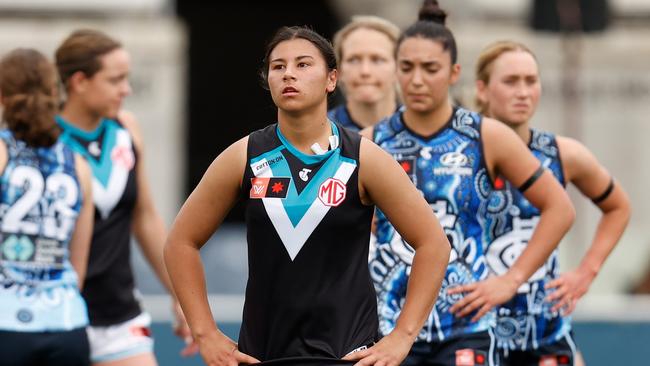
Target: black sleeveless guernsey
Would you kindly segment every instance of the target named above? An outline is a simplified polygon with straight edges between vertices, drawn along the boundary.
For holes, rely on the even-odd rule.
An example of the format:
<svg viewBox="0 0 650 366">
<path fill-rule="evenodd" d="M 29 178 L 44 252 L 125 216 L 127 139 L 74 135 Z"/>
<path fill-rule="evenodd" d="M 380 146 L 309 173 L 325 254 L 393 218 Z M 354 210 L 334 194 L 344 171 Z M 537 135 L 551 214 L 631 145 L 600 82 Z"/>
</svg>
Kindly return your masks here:
<svg viewBox="0 0 650 366">
<path fill-rule="evenodd" d="M 294 148 L 282 135 L 276 123 L 251 134 L 248 141 L 247 164 L 242 185 L 242 192 L 246 205 L 249 275 L 239 345 L 241 351 L 264 361 L 289 357 L 315 357 L 340 358 L 354 350 L 377 341 L 378 325 L 376 295 L 370 278 L 367 264 L 370 228 L 374 207 L 361 204 L 358 188 L 359 154 L 361 136 L 331 123 L 333 133 L 340 141 L 338 146 L 322 155 L 307 155 Z"/>
</svg>

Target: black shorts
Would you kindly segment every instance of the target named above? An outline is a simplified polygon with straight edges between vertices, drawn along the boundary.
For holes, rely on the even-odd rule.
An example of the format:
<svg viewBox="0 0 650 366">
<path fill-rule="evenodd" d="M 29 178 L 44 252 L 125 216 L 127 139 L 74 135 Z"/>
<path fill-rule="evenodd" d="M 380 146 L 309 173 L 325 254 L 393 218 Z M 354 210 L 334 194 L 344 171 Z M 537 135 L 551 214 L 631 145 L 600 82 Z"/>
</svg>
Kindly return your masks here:
<svg viewBox="0 0 650 366">
<path fill-rule="evenodd" d="M 489 330 L 487 331 L 453 337 L 441 342 L 419 342 L 414 344 L 409 354 L 402 364 L 402 366 L 497 366 L 496 343 L 493 333 Z"/>
<path fill-rule="evenodd" d="M 50 332 L 28 332 L 0 331 L 0 363 L 4 366 L 86 366 L 90 365 L 88 341 L 85 328 L 81 328 L 70 331 Z"/>
<path fill-rule="evenodd" d="M 558 342 L 535 349 L 523 351 L 499 350 L 500 362 L 501 366 L 536 366 L 543 365 L 566 366 L 573 366 L 575 362 L 575 358 L 576 348 L 572 333 L 570 333 L 559 340 Z"/>
<path fill-rule="evenodd" d="M 278 359 L 262 362 L 254 365 L 265 366 L 341 366 L 345 365 L 350 366 L 354 365 L 357 361 L 346 361 L 339 359 L 333 359 L 321 357 L 290 357 L 286 358 Z"/>
</svg>

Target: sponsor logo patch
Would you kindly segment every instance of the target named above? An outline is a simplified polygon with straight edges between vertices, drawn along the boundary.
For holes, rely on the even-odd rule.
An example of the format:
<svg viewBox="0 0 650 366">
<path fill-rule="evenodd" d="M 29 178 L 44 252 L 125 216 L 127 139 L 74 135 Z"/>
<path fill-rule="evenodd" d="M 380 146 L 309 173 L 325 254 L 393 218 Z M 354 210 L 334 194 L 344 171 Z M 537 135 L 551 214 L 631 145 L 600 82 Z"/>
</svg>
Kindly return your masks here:
<svg viewBox="0 0 650 366">
<path fill-rule="evenodd" d="M 88 145 L 88 152 L 95 157 L 99 157 L 101 154 L 101 149 L 98 142 L 96 141 L 91 141 Z"/>
<path fill-rule="evenodd" d="M 398 162 L 407 174 L 407 175 L 411 175 L 415 173 L 415 170 L 416 160 L 413 156 L 408 158 L 402 159 L 398 159 Z"/>
<path fill-rule="evenodd" d="M 260 173 L 268 169 L 273 165 L 284 160 L 284 156 L 280 155 L 273 158 L 265 159 L 255 164 L 251 165 L 251 169 L 252 169 L 254 174 L 256 175 L 260 175 Z"/>
<path fill-rule="evenodd" d="M 572 365 L 571 361 L 571 357 L 567 355 L 559 355 L 557 356 L 558 366 L 568 366 Z"/>
<path fill-rule="evenodd" d="M 459 152 L 449 152 L 441 156 L 440 161 L 442 165 L 449 167 L 461 167 L 466 165 L 468 161 L 467 156 Z"/>
<path fill-rule="evenodd" d="M 130 331 L 134 336 L 139 337 L 151 337 L 151 332 L 149 328 L 147 327 L 138 326 L 130 327 Z"/>
<path fill-rule="evenodd" d="M 442 166 L 434 168 L 434 175 L 472 175 L 472 171 L 471 167 L 468 167 L 469 159 L 465 154 L 458 152 L 450 152 L 446 153 L 440 157 L 439 161 Z"/>
<path fill-rule="evenodd" d="M 16 316 L 18 320 L 22 323 L 30 323 L 33 319 L 33 314 L 30 310 L 26 309 L 21 309 L 17 312 Z"/>
<path fill-rule="evenodd" d="M 324 205 L 334 207 L 338 206 L 345 200 L 346 194 L 346 186 L 343 182 L 338 179 L 334 178 L 329 178 L 324 182 L 322 183 L 318 191 L 319 198 Z"/>
<path fill-rule="evenodd" d="M 497 177 L 494 182 L 494 188 L 497 190 L 503 190 L 505 187 L 505 180 L 501 177 Z"/>
<path fill-rule="evenodd" d="M 555 355 L 550 355 L 552 356 L 543 356 L 541 357 L 539 362 L 539 366 L 558 366 L 557 359 Z"/>
<path fill-rule="evenodd" d="M 261 178 L 257 177 L 251 179 L 251 188 L 249 197 L 253 199 L 268 198 L 286 198 L 291 178 L 285 177 L 265 177 Z"/>
<path fill-rule="evenodd" d="M 456 351 L 455 356 L 456 354 L 456 366 L 475 366 L 475 357 L 474 350 L 470 349 L 461 349 Z"/>
<path fill-rule="evenodd" d="M 302 181 L 306 182 L 309 178 L 308 174 L 313 171 L 310 169 L 304 168 L 299 172 L 299 176 Z"/>
<path fill-rule="evenodd" d="M 485 352 L 479 351 L 475 351 L 475 363 L 477 366 L 480 365 L 487 365 L 487 357 Z"/>
<path fill-rule="evenodd" d="M 111 160 L 116 164 L 117 164 L 127 171 L 132 169 L 135 164 L 135 159 L 134 155 L 132 151 L 129 147 L 125 146 L 116 146 L 113 150 L 111 154 Z"/>
</svg>

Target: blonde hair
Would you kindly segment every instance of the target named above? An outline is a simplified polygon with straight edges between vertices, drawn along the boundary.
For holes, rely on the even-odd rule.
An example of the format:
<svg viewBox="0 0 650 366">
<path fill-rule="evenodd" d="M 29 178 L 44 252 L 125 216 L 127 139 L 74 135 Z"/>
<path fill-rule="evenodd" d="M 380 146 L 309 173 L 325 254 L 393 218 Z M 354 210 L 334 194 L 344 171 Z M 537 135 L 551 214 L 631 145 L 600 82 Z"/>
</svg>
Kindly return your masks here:
<svg viewBox="0 0 650 366">
<path fill-rule="evenodd" d="M 364 16 L 354 16 L 351 21 L 337 32 L 334 36 L 333 41 L 335 53 L 339 66 L 343 57 L 343 43 L 349 34 L 358 29 L 368 29 L 377 31 L 387 36 L 390 40 L 394 48 L 401 32 L 396 25 L 389 21 L 380 17 L 363 15 Z"/>
<path fill-rule="evenodd" d="M 492 66 L 494 62 L 498 57 L 507 52 L 521 51 L 529 53 L 536 61 L 536 58 L 534 54 L 528 47 L 521 43 L 513 41 L 497 41 L 484 48 L 479 55 L 475 70 L 475 81 L 482 81 L 486 86 L 489 82 L 492 71 Z M 480 100 L 476 96 L 475 101 L 478 111 L 482 114 L 487 113 L 488 105 Z"/>
</svg>

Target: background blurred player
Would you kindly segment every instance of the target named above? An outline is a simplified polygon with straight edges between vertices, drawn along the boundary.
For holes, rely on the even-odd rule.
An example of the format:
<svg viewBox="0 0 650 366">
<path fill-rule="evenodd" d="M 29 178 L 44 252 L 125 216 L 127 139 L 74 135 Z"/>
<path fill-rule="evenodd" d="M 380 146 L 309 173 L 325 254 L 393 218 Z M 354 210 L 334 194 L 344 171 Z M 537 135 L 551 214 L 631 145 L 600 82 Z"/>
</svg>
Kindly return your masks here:
<svg viewBox="0 0 650 366">
<path fill-rule="evenodd" d="M 58 139 L 60 131 L 55 121 L 58 105 L 56 68 L 43 55 L 33 49 L 17 49 L 8 53 L 0 62 L 0 99 L 3 109 L 3 122 L 8 127 L 0 130 L 0 310 L 0 364 L 10 366 L 73 366 L 89 364 L 89 348 L 85 328 L 88 323 L 86 306 L 79 290 L 84 280 L 92 230 L 93 209 L 91 191 L 91 174 L 86 162 Z"/>
<path fill-rule="evenodd" d="M 452 106 L 448 89 L 457 81 L 460 72 L 454 35 L 444 26 L 446 15 L 435 1 L 425 1 L 420 13 L 420 20 L 405 31 L 397 42 L 397 75 L 406 108 L 364 132 L 399 162 L 436 213 L 452 245 L 452 254 L 438 300 L 404 365 L 447 365 L 468 364 L 493 365 L 495 361 L 495 343 L 491 328 L 494 317 L 490 309 L 512 297 L 521 283 L 525 281 L 553 250 L 572 222 L 573 209 L 563 188 L 540 165 L 516 135 L 499 123 L 463 108 Z M 484 253 L 485 237 L 483 217 L 480 213 L 488 202 L 493 180 L 498 174 L 515 183 L 542 212 L 542 218 L 529 247 L 510 271 L 501 276 L 489 278 Z M 412 254 L 409 241 L 395 232 L 389 219 L 379 212 L 377 227 L 377 250 L 370 264 L 379 298 L 380 329 L 383 334 L 390 332 L 401 309 L 404 286 L 409 277 Z M 470 291 L 466 296 L 460 294 L 465 291 Z"/>
<path fill-rule="evenodd" d="M 80 30 L 71 34 L 56 50 L 56 62 L 61 80 L 65 87 L 67 98 L 57 121 L 63 129 L 62 140 L 87 159 L 93 172 L 93 194 L 95 206 L 95 223 L 86 279 L 83 294 L 88 306 L 91 327 L 88 331 L 93 363 L 104 365 L 156 365 L 150 329 L 150 316 L 143 311 L 136 296 L 130 257 L 130 241 L 133 234 L 159 279 L 173 298 L 173 294 L 163 263 L 162 252 L 166 231 L 163 221 L 154 206 L 143 163 L 144 146 L 136 119 L 130 114 L 121 110 L 123 99 L 132 92 L 129 84 L 130 56 L 119 42 L 100 32 L 92 30 Z M 181 328 L 185 322 L 176 304 L 177 323 Z M 187 337 L 189 331 L 186 327 L 177 329 L 180 336 Z"/>
<path fill-rule="evenodd" d="M 481 112 L 504 123 L 516 132 L 542 164 L 563 186 L 571 182 L 603 212 L 590 248 L 577 269 L 559 275 L 557 250 L 518 290 L 517 295 L 498 309 L 496 333 L 499 347 L 503 354 L 502 365 L 537 365 L 546 360 L 553 360 L 559 365 L 574 364 L 576 348 L 571 332 L 570 318 L 561 315 L 559 309 L 566 315 L 572 312 L 577 302 L 588 290 L 590 285 L 621 236 L 629 219 L 630 209 L 627 195 L 584 145 L 575 140 L 532 128 L 530 122 L 538 104 L 541 92 L 541 85 L 537 62 L 532 52 L 523 44 L 510 41 L 492 43 L 480 53 L 476 67 L 476 84 L 477 102 Z M 487 262 L 492 271 L 498 275 L 504 274 L 524 250 L 539 219 L 539 210 L 530 204 L 526 198 L 508 182 L 498 179 L 487 213 L 493 225 L 490 229 L 493 238 L 488 247 Z"/>
<path fill-rule="evenodd" d="M 393 114 L 398 106 L 398 97 L 395 73 L 395 44 L 399 35 L 399 27 L 384 19 L 374 16 L 354 16 L 350 22 L 334 35 L 334 48 L 338 63 L 339 83 L 345 94 L 345 103 L 329 111 L 328 116 L 332 121 L 340 123 L 345 127 L 357 131 L 365 127 L 370 126 Z"/>
</svg>

